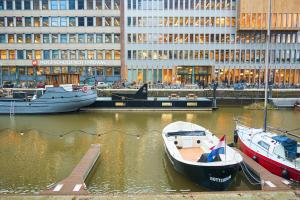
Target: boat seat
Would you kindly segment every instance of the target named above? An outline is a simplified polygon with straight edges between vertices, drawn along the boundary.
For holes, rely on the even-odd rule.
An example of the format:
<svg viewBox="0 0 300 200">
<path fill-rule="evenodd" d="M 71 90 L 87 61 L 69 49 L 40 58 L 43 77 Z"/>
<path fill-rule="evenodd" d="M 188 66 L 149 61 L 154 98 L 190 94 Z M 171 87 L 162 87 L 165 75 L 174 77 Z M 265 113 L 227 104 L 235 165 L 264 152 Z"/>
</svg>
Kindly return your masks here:
<svg viewBox="0 0 300 200">
<path fill-rule="evenodd" d="M 184 148 L 178 149 L 179 152 L 184 160 L 192 161 L 197 162 L 199 158 L 203 153 L 204 152 L 202 148 L 198 147 L 194 147 L 190 148 Z"/>
</svg>

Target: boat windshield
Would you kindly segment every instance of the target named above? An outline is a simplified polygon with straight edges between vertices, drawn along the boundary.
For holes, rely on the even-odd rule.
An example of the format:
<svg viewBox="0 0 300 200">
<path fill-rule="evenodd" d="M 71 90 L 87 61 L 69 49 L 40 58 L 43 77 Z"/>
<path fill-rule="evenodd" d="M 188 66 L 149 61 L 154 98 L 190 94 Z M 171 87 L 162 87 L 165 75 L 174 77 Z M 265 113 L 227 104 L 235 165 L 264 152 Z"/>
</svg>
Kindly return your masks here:
<svg viewBox="0 0 300 200">
<path fill-rule="evenodd" d="M 206 136 L 206 135 L 205 131 L 179 131 L 175 132 L 168 132 L 166 135 L 167 137 L 172 136 Z"/>
</svg>

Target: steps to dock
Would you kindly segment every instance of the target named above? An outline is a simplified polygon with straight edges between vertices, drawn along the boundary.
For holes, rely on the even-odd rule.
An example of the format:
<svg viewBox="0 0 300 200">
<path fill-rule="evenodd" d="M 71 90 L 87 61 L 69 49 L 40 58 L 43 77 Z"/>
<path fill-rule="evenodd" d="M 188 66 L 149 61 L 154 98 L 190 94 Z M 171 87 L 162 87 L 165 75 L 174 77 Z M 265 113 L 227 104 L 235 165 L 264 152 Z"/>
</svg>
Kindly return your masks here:
<svg viewBox="0 0 300 200">
<path fill-rule="evenodd" d="M 91 146 L 84 156 L 73 170 L 71 174 L 65 179 L 56 184 L 53 185 L 48 189 L 39 193 L 42 195 L 85 195 L 89 194 L 86 187 L 85 182 L 84 182 L 88 176 L 88 175 L 98 159 L 100 155 L 100 144 L 92 144 Z"/>
</svg>

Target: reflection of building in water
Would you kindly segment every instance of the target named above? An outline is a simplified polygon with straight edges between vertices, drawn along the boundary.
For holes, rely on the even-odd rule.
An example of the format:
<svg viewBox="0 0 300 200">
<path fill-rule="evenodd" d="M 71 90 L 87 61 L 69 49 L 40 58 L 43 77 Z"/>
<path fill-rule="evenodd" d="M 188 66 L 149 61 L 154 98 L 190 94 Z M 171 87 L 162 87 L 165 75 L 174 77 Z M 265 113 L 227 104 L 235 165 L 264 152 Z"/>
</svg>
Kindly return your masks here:
<svg viewBox="0 0 300 200">
<path fill-rule="evenodd" d="M 186 121 L 190 122 L 194 122 L 196 119 L 196 114 L 191 113 L 187 113 L 186 116 Z"/>
<path fill-rule="evenodd" d="M 262 83 L 266 58 L 266 32 L 268 24 L 268 14 L 270 10 L 268 6 L 269 0 L 125 0 L 125 51 L 126 67 L 128 71 L 128 80 L 148 82 L 187 83 L 210 83 L 213 78 L 226 83 L 234 83 L 238 81 L 243 81 L 251 83 Z M 300 60 L 300 11 L 299 0 L 272 0 L 271 21 L 270 56 L 271 78 L 274 83 L 294 84 L 300 82 L 300 72 L 299 68 Z"/>
<path fill-rule="evenodd" d="M 161 118 L 164 123 L 168 123 L 172 122 L 173 114 L 170 113 L 168 114 L 165 113 L 161 115 Z"/>
</svg>

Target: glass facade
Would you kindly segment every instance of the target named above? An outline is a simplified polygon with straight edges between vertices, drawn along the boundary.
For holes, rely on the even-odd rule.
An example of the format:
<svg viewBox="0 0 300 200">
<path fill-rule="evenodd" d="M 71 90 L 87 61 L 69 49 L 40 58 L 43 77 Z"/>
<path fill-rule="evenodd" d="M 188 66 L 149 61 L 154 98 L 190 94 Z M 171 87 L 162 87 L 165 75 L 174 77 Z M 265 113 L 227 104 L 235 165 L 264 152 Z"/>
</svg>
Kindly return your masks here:
<svg viewBox="0 0 300 200">
<path fill-rule="evenodd" d="M 264 76 L 263 72 L 266 62 L 266 51 L 267 33 L 265 28 L 267 24 L 267 13 L 242 13 L 238 15 L 239 0 L 125 0 L 125 41 L 126 45 L 125 58 L 129 81 L 177 83 L 194 84 L 201 82 L 210 83 L 213 79 L 226 84 L 231 84 L 242 81 L 251 84 L 262 84 Z M 269 49 L 270 79 L 276 84 L 299 84 L 300 73 L 299 69 L 300 45 L 299 41 L 300 37 L 300 13 L 286 14 L 274 13 L 271 17 L 271 32 Z"/>
</svg>

